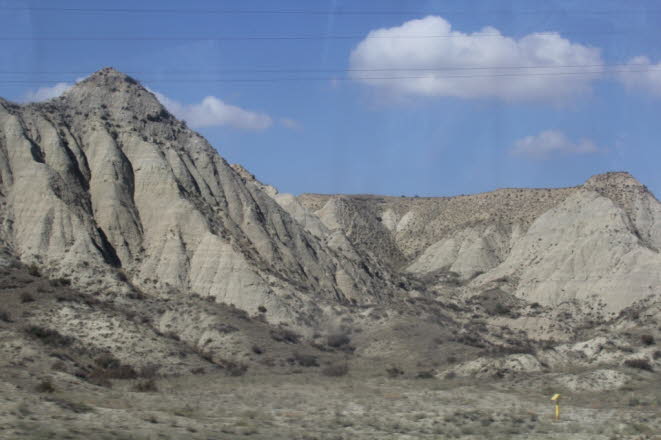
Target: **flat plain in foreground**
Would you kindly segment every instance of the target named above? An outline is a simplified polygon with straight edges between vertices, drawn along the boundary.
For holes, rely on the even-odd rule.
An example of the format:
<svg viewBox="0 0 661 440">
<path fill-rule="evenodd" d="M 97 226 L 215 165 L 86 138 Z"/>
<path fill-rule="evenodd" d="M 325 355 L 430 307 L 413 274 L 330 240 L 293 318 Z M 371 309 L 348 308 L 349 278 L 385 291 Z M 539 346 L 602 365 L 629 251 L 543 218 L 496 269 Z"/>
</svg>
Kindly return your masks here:
<svg viewBox="0 0 661 440">
<path fill-rule="evenodd" d="M 229 377 L 221 372 L 202 375 L 157 379 L 152 390 L 137 392 L 139 381 L 114 381 L 111 389 L 73 382 L 53 381 L 53 388 L 35 392 L 22 386 L 31 381 L 26 372 L 6 370 L 0 386 L 0 425 L 2 438 L 49 439 L 246 439 L 443 439 L 450 438 L 483 439 L 659 439 L 661 430 L 661 388 L 649 385 L 657 382 L 636 375 L 625 388 L 616 391 L 595 393 L 572 393 L 547 384 L 547 376 L 528 375 L 502 380 L 482 380 L 463 378 L 392 378 L 374 371 L 351 371 L 344 377 L 327 377 L 314 370 L 297 370 L 289 374 L 273 374 L 266 371 L 254 371 L 240 377 Z M 549 392 L 563 392 L 562 415 L 560 422 L 553 421 L 553 408 Z"/>
</svg>

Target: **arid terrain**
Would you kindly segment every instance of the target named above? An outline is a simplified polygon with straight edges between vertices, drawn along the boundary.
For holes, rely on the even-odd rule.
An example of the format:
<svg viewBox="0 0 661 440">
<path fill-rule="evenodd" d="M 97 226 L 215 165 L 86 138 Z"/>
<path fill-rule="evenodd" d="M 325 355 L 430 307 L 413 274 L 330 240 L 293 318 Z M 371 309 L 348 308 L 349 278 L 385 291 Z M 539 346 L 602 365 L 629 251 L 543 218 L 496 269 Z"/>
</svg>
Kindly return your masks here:
<svg viewBox="0 0 661 440">
<path fill-rule="evenodd" d="M 661 204 L 647 188 L 625 171 L 590 176 L 583 185 L 558 189 L 508 189 L 456 197 L 394 197 L 363 195 L 282 194 L 238 164 L 229 165 L 206 140 L 168 113 L 155 96 L 130 77 L 108 67 L 83 80 L 60 97 L 45 102 L 19 105 L 0 99 L 0 438 L 5 439 L 424 439 L 469 438 L 510 439 L 656 439 L 661 426 Z M 561 393 L 561 419 L 554 420 L 552 394 Z"/>
</svg>

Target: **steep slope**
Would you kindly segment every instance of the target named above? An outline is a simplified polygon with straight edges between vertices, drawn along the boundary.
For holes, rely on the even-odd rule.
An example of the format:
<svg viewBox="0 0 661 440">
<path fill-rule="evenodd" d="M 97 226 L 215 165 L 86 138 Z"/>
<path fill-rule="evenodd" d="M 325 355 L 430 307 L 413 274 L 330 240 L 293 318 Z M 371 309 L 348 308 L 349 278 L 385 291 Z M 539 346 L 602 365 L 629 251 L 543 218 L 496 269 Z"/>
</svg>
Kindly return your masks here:
<svg viewBox="0 0 661 440">
<path fill-rule="evenodd" d="M 661 205 L 649 191 L 628 173 L 612 172 L 591 177 L 583 186 L 558 189 L 505 189 L 469 196 L 429 198 L 407 198 L 367 196 L 330 196 L 307 194 L 298 197 L 302 205 L 315 212 L 327 224 L 342 229 L 354 244 L 371 241 L 364 237 L 395 245 L 401 256 L 400 268 L 433 284 L 436 280 L 468 285 L 465 290 L 471 294 L 499 287 L 531 301 L 554 306 L 568 301 L 585 300 L 604 311 L 616 312 L 649 295 L 661 294 Z M 397 253 L 377 244 L 383 258 Z"/>
<path fill-rule="evenodd" d="M 312 211 L 316 211 L 321 219 L 334 219 L 335 223 L 345 231 L 352 242 L 377 242 L 376 249 L 387 249 L 385 256 L 413 274 L 425 274 L 441 270 L 456 272 L 463 278 L 468 278 L 491 269 L 504 260 L 513 243 L 539 215 L 556 205 L 573 192 L 574 188 L 560 189 L 503 189 L 492 192 L 467 196 L 418 198 L 375 196 L 329 196 L 313 194 L 304 194 L 298 197 L 301 204 Z M 351 210 L 340 207 L 351 206 Z M 377 250 L 376 255 L 384 255 Z"/>
<path fill-rule="evenodd" d="M 81 82 L 61 97 L 47 102 L 20 106 L 0 100 L 0 195 L 2 201 L 0 237 L 22 261 L 36 262 L 54 274 L 70 276 L 78 285 L 91 287 L 113 267 L 123 269 L 133 283 L 148 291 L 161 292 L 172 289 L 211 297 L 252 311 L 265 304 L 274 318 L 283 316 L 309 299 L 324 298 L 333 301 L 373 301 L 390 293 L 386 283 L 349 259 L 343 258 L 308 232 L 259 187 L 247 184 L 200 135 L 186 128 L 185 124 L 171 117 L 154 96 L 129 77 L 107 67 Z"/>
<path fill-rule="evenodd" d="M 585 185 L 560 204 L 539 217 L 513 247 L 507 258 L 499 267 L 475 280 L 477 286 L 504 280 L 512 281 L 514 294 L 532 301 L 555 306 L 567 301 L 585 300 L 610 312 L 618 311 L 647 296 L 661 294 L 661 255 L 658 250 L 658 236 L 661 223 L 660 204 L 645 188 L 627 173 L 611 173 L 591 178 Z"/>
<path fill-rule="evenodd" d="M 255 176 L 239 164 L 232 164 L 231 167 L 239 174 L 246 184 L 256 186 L 272 198 L 286 211 L 302 226 L 309 232 L 318 238 L 327 238 L 330 232 L 319 218 L 302 206 L 293 194 L 281 193 L 273 186 L 264 184 L 258 180 Z"/>
</svg>

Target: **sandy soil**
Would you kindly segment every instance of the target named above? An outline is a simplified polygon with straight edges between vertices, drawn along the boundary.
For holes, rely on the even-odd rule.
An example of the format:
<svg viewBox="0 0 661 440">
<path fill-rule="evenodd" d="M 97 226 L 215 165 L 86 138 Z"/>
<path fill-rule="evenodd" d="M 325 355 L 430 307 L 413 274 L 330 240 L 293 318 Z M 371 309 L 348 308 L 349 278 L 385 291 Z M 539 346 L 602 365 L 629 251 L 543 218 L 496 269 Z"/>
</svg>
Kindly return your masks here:
<svg viewBox="0 0 661 440">
<path fill-rule="evenodd" d="M 661 387 L 649 385 L 658 383 L 658 377 L 636 376 L 628 386 L 618 391 L 597 393 L 574 393 L 546 384 L 546 376 L 521 376 L 514 380 L 440 379 L 392 378 L 372 372 L 352 372 L 342 377 L 327 377 L 315 369 L 303 369 L 299 374 L 276 375 L 265 372 L 253 372 L 240 377 L 229 377 L 221 372 L 204 375 L 158 379 L 155 391 L 136 392 L 136 381 L 115 380 L 111 389 L 94 386 L 62 377 L 52 378 L 53 390 L 35 392 L 29 373 L 18 370 L 5 370 L 0 386 L 0 439 L 239 439 L 443 439 L 450 438 L 483 439 L 661 439 Z M 561 421 L 553 421 L 553 405 L 549 399 L 552 392 L 563 393 Z"/>
</svg>

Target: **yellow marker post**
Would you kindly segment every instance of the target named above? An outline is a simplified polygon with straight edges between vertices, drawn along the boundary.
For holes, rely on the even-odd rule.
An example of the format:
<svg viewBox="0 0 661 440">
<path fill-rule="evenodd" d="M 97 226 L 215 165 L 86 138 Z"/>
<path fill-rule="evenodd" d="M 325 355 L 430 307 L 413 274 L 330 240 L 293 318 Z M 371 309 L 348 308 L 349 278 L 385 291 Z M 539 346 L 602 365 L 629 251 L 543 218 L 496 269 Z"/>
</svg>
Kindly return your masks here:
<svg viewBox="0 0 661 440">
<path fill-rule="evenodd" d="M 554 394 L 551 398 L 552 401 L 555 401 L 555 420 L 558 421 L 560 417 L 560 403 L 559 405 L 560 399 L 560 394 Z"/>
</svg>

